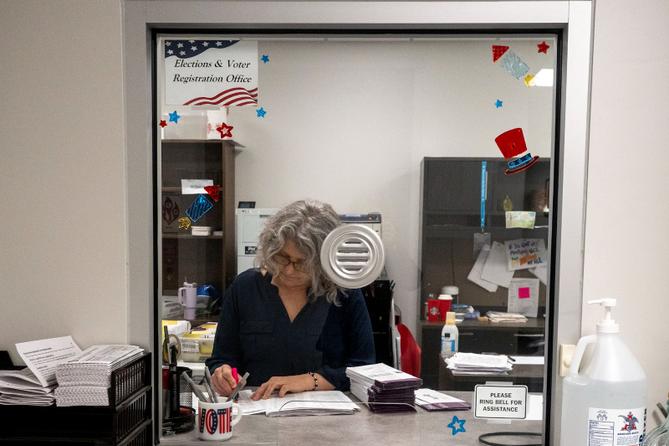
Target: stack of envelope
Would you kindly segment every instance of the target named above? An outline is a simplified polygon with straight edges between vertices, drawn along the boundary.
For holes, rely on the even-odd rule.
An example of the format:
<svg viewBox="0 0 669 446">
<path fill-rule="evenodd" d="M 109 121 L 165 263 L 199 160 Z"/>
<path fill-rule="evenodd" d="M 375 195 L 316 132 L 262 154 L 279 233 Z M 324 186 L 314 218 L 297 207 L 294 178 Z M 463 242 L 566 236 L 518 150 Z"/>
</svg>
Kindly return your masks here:
<svg viewBox="0 0 669 446">
<path fill-rule="evenodd" d="M 381 413 L 407 411 L 415 411 L 415 390 L 421 387 L 422 383 L 421 379 L 408 374 L 382 363 L 377 364 L 347 368 L 346 373 L 351 382 L 351 391 L 359 400 L 368 404 L 370 410 Z"/>
</svg>

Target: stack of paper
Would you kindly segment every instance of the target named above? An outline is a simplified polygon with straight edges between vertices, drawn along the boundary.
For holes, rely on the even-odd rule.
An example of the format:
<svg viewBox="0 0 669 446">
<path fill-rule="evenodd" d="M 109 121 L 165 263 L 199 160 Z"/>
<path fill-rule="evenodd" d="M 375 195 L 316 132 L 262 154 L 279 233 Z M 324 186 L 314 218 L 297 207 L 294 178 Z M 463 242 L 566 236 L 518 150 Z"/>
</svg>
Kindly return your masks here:
<svg viewBox="0 0 669 446">
<path fill-rule="evenodd" d="M 269 417 L 292 416 L 344 415 L 352 414 L 359 410 L 358 406 L 354 403 L 346 395 L 339 391 L 323 391 L 288 394 L 284 397 L 274 397 L 257 401 L 251 400 L 252 390 L 244 390 L 240 392 L 238 403 L 244 415 L 257 414 L 262 413 Z"/>
<path fill-rule="evenodd" d="M 528 319 L 524 316 L 520 314 L 512 313 L 501 312 L 487 311 L 486 316 L 491 320 L 489 321 L 497 323 L 500 322 L 509 322 L 526 323 Z"/>
<path fill-rule="evenodd" d="M 467 410 L 471 409 L 471 404 L 465 401 L 448 395 L 431 389 L 424 388 L 415 390 L 415 396 L 416 404 L 422 408 L 429 411 Z"/>
<path fill-rule="evenodd" d="M 351 391 L 360 401 L 368 403 L 370 410 L 377 412 L 415 411 L 415 392 L 422 384 L 422 380 L 382 363 L 377 364 L 347 368 L 346 373 L 351 382 Z"/>
<path fill-rule="evenodd" d="M 7 405 L 24 405 L 47 406 L 51 405 L 55 401 L 54 392 L 55 385 L 43 387 L 39 380 L 27 367 L 21 370 L 6 370 L 0 371 L 0 404 Z"/>
<path fill-rule="evenodd" d="M 17 352 L 28 367 L 18 371 L 0 371 L 0 404 L 11 405 L 32 405 L 47 406 L 53 404 L 55 398 L 54 391 L 56 384 L 56 369 L 57 365 L 81 353 L 81 350 L 70 336 L 25 342 L 16 344 Z"/>
<path fill-rule="evenodd" d="M 490 355 L 458 352 L 450 358 L 446 359 L 448 366 L 454 376 L 469 375 L 492 375 L 496 374 L 503 375 L 512 370 L 512 366 L 506 355 Z"/>
<path fill-rule="evenodd" d="M 111 385 L 111 375 L 112 371 L 124 366 L 138 358 L 143 354 L 143 349 L 139 347 L 130 345 L 96 345 L 90 347 L 77 356 L 57 366 L 56 371 L 56 376 L 58 383 L 58 387 L 55 392 L 57 406 L 109 406 L 108 389 Z"/>
</svg>

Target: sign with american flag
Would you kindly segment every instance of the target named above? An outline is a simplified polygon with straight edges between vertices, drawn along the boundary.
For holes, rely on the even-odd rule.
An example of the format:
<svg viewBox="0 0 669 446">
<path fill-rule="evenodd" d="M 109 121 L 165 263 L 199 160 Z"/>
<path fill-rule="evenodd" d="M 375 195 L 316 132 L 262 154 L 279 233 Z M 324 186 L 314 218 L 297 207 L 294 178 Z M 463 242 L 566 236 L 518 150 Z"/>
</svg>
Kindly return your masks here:
<svg viewBox="0 0 669 446">
<path fill-rule="evenodd" d="M 257 41 L 222 40 L 218 39 L 194 40 L 165 39 L 163 43 L 165 70 L 165 105 L 208 106 L 224 107 L 249 105 L 257 106 L 258 94 L 258 58 Z"/>
</svg>

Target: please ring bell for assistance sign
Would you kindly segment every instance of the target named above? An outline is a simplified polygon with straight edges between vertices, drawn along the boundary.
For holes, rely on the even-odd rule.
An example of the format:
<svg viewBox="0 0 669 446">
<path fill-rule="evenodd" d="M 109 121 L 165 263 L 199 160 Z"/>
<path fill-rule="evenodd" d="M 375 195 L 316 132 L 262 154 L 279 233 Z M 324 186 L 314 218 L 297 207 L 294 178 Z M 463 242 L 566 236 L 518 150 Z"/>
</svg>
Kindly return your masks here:
<svg viewBox="0 0 669 446">
<path fill-rule="evenodd" d="M 527 410 L 527 400 L 528 390 L 527 386 L 521 385 L 477 385 L 475 388 L 474 412 L 475 418 L 490 419 L 525 419 Z"/>
</svg>

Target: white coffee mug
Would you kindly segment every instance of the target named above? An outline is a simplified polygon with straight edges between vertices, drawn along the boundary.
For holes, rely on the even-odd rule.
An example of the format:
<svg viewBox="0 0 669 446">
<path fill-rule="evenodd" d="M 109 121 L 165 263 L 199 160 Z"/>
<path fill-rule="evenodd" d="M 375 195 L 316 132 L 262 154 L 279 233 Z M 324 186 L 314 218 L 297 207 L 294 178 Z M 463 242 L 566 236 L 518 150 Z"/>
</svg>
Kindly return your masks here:
<svg viewBox="0 0 669 446">
<path fill-rule="evenodd" d="M 218 110 L 207 110 L 207 139 L 222 139 L 220 133 L 217 129 L 224 123 L 227 123 L 228 119 L 227 108 L 225 108 Z M 224 139 L 230 139 L 229 137 Z"/>
<path fill-rule="evenodd" d="M 184 286 L 179 288 L 177 293 L 179 301 L 181 305 L 187 308 L 196 308 L 197 304 L 197 284 L 184 282 Z"/>
<path fill-rule="evenodd" d="M 226 440 L 232 437 L 233 427 L 238 423 L 242 416 L 242 412 L 238 404 L 231 401 L 227 401 L 216 403 L 212 403 L 199 400 L 198 405 L 197 423 L 198 437 L 202 440 L 216 440 L 221 441 Z"/>
</svg>

